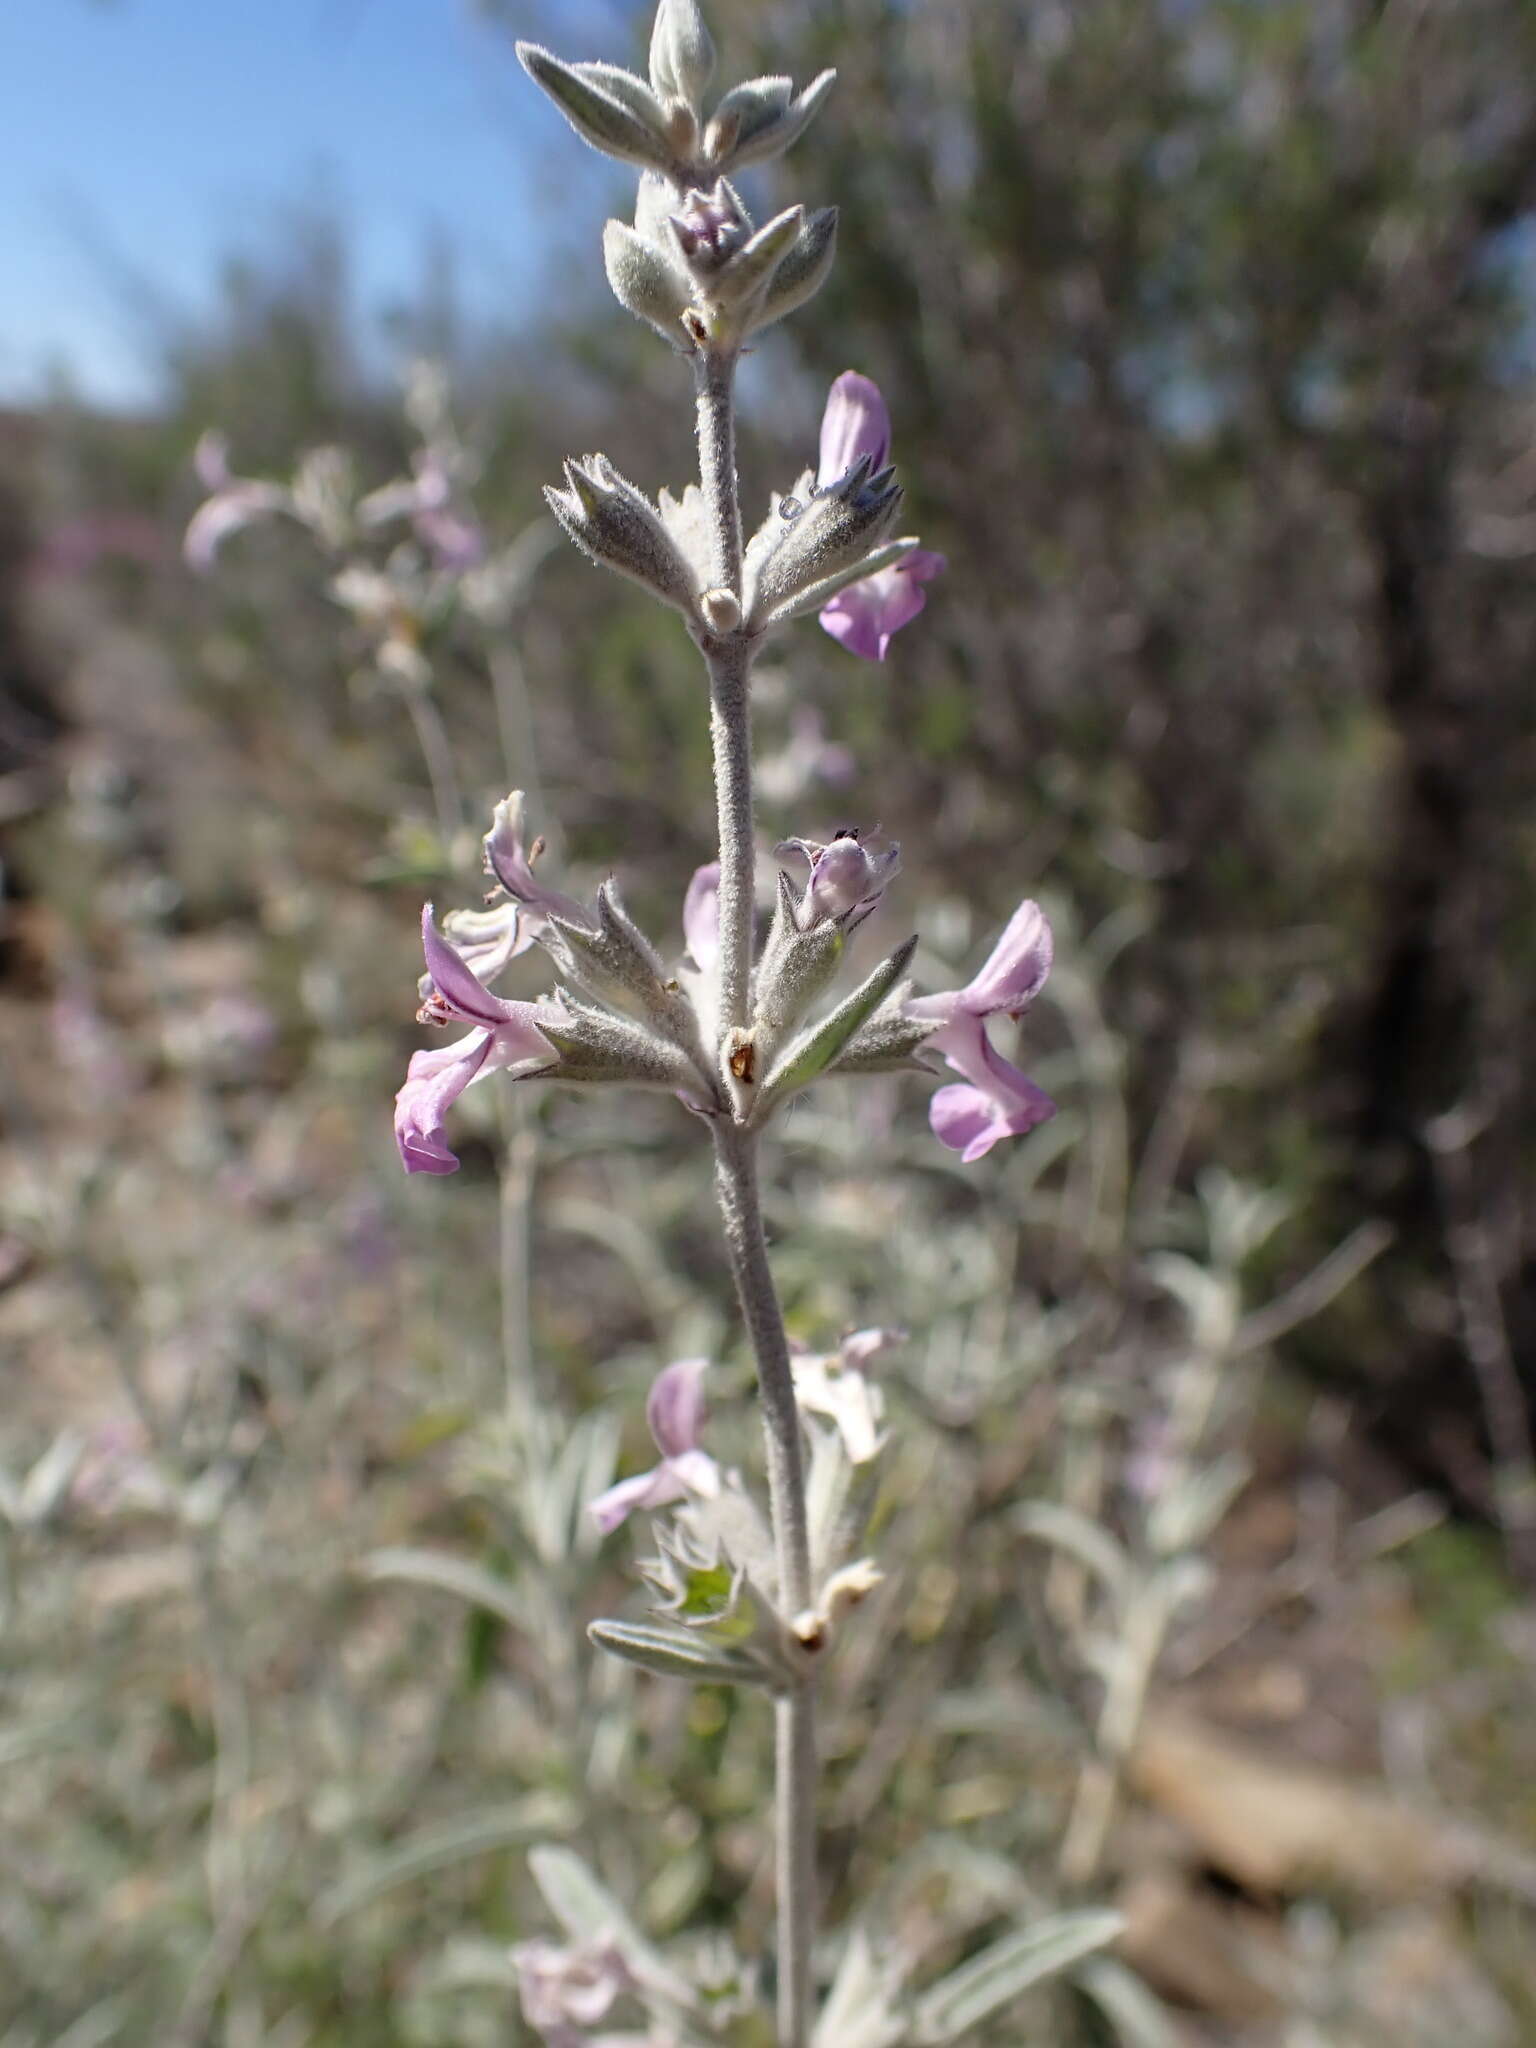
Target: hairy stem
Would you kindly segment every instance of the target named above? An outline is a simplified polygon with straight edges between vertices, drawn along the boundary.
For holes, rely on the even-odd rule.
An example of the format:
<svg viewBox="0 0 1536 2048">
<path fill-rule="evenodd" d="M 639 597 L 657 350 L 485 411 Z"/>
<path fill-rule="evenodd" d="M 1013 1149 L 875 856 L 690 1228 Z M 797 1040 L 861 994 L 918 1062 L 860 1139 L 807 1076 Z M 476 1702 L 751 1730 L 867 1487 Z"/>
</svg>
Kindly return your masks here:
<svg viewBox="0 0 1536 2048">
<path fill-rule="evenodd" d="M 766 1441 L 770 1504 L 782 1611 L 791 1619 L 814 1605 L 802 1445 L 786 1332 L 769 1262 L 759 1200 L 754 1136 L 724 1114 L 715 1119 L 716 1189 L 736 1290 L 756 1360 Z M 749 678 L 754 642 L 738 625 L 701 638 L 709 673 L 720 854 L 719 1026 L 725 1047 L 750 1022 L 755 868 Z M 815 1801 L 817 1781 L 813 1688 L 805 1681 L 776 1702 L 776 1835 L 779 2048 L 809 2048 L 813 1996 L 811 1961 L 815 1929 Z M 735 354 L 704 348 L 696 356 L 700 467 L 714 587 L 742 598 L 742 532 L 736 472 L 733 389 Z"/>
<path fill-rule="evenodd" d="M 777 1557 L 781 1608 L 791 1618 L 812 1606 L 812 1583 L 801 1437 L 786 1334 L 768 1259 L 757 1190 L 754 1136 L 718 1118 L 716 1124 L 716 1186 L 736 1288 L 757 1363 L 767 1454 L 770 1507 Z M 813 1690 L 805 1683 L 776 1702 L 776 1782 L 779 2048 L 807 2048 L 811 2018 L 811 1953 L 815 1930 L 815 1802 L 817 1778 Z"/>
<path fill-rule="evenodd" d="M 758 1197 L 754 1136 L 721 1118 L 716 1120 L 716 1188 L 738 1297 L 756 1360 L 767 1448 L 767 1468 L 782 1601 L 788 1616 L 797 1616 L 813 1604 L 801 1437 L 787 1339 L 768 1259 Z"/>
<path fill-rule="evenodd" d="M 746 1027 L 749 1018 L 755 872 L 749 681 L 753 642 L 737 628 L 706 636 L 702 643 L 710 675 L 711 721 L 720 846 L 720 1021 L 723 1035 Z M 742 592 L 742 538 L 735 451 L 734 352 L 701 349 L 695 357 L 699 459 L 714 586 L 740 599 Z"/>
<path fill-rule="evenodd" d="M 706 648 L 711 690 L 711 726 L 718 817 L 720 882 L 719 929 L 719 1019 L 722 1035 L 745 1029 L 750 1019 L 755 881 L 751 729 L 748 697 L 750 649 L 740 641 L 728 640 Z"/>
<path fill-rule="evenodd" d="M 808 1685 L 776 1701 L 776 1872 L 779 1932 L 777 2005 L 780 2048 L 807 2048 L 813 2016 L 812 1953 L 817 1923 L 815 1810 L 817 1782 L 814 1694 Z"/>
<path fill-rule="evenodd" d="M 736 467 L 734 400 L 735 351 L 701 348 L 694 357 L 697 401 L 697 429 L 702 487 L 710 537 L 713 584 L 741 598 L 742 534 Z"/>
</svg>

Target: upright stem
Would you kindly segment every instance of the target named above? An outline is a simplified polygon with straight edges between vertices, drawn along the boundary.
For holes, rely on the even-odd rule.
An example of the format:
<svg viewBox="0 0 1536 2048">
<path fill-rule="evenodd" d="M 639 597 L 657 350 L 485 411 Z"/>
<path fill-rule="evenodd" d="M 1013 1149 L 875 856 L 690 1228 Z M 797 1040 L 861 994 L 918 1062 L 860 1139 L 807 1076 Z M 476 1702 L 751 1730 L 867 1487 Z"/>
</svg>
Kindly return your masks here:
<svg viewBox="0 0 1536 2048">
<path fill-rule="evenodd" d="M 770 1267 L 759 1202 L 754 1136 L 724 1113 L 715 1119 L 716 1189 L 736 1289 L 756 1360 L 766 1441 L 769 1493 L 782 1611 L 791 1620 L 814 1605 L 801 1435 L 786 1333 Z M 749 680 L 754 641 L 739 625 L 701 636 L 710 682 L 720 856 L 719 1021 L 723 1046 L 750 1022 L 755 869 Z M 776 1850 L 779 2048 L 808 2048 L 813 2004 L 811 1961 L 815 1929 L 815 1800 L 817 1776 L 813 1686 L 803 1680 L 776 1702 Z M 696 356 L 700 466 L 714 587 L 742 599 L 742 535 L 736 472 L 733 391 L 735 353 L 702 348 Z"/>
<path fill-rule="evenodd" d="M 747 699 L 753 642 L 737 628 L 707 636 L 702 643 L 710 675 L 711 721 L 720 844 L 720 1020 L 723 1033 L 745 1028 L 749 1018 L 755 871 L 750 713 Z M 695 356 L 698 443 L 713 585 L 740 601 L 742 594 L 742 538 L 736 466 L 733 386 L 735 353 L 705 348 Z"/>
<path fill-rule="evenodd" d="M 808 2048 L 813 2017 L 812 1953 L 817 1923 L 815 1811 L 817 1780 L 814 1692 L 808 1684 L 776 1700 L 776 1863 L 778 1942 L 777 2016 L 780 2048 Z"/>
<path fill-rule="evenodd" d="M 736 364 L 735 350 L 705 347 L 695 354 L 697 425 L 702 487 L 710 536 L 714 584 L 741 598 L 742 534 L 736 467 L 733 383 Z"/>
<path fill-rule="evenodd" d="M 786 1334 L 768 1260 L 757 1190 L 754 1136 L 720 1118 L 716 1125 L 717 1193 L 739 1301 L 756 1356 L 766 1443 L 770 1502 L 782 1609 L 792 1619 L 812 1606 L 811 1562 L 801 1441 Z M 812 2014 L 811 1958 L 816 1926 L 815 1814 L 817 1775 L 813 1685 L 804 1680 L 776 1701 L 776 1874 L 778 1937 L 778 2048 L 808 2048 Z"/>
<path fill-rule="evenodd" d="M 769 1264 L 758 1195 L 754 1137 L 720 1116 L 715 1123 L 716 1189 L 738 1297 L 756 1359 L 767 1450 L 767 1468 L 782 1604 L 792 1619 L 813 1605 L 808 1526 L 800 1432 L 787 1339 Z"/>
<path fill-rule="evenodd" d="M 711 727 L 718 817 L 720 878 L 718 987 L 721 1034 L 747 1027 L 751 1006 L 750 992 L 754 923 L 755 871 L 751 732 L 748 687 L 750 649 L 737 639 L 707 645 L 711 693 Z"/>
</svg>

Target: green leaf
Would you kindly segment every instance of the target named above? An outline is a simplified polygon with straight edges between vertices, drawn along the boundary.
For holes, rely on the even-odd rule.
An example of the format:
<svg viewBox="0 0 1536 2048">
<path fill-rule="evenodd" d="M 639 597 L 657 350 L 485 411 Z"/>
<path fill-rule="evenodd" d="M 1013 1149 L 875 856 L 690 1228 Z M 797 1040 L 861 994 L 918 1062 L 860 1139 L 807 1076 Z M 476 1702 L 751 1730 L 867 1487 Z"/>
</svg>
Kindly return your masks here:
<svg viewBox="0 0 1536 2048">
<path fill-rule="evenodd" d="M 468 1560 L 446 1553 L 407 1547 L 376 1549 L 362 1562 L 363 1575 L 372 1580 L 394 1580 L 442 1589 L 500 1616 L 505 1621 L 522 1630 L 527 1620 L 520 1608 L 512 1585 Z"/>
<path fill-rule="evenodd" d="M 758 1108 L 759 1119 L 771 1104 L 805 1087 L 826 1069 L 901 978 L 918 942 L 915 936 L 904 943 L 826 1018 L 813 1025 L 791 1044 L 762 1087 Z"/>
<path fill-rule="evenodd" d="M 390 1889 L 476 1856 L 527 1843 L 530 1838 L 571 1830 L 578 1822 L 574 1807 L 558 1795 L 540 1792 L 511 1803 L 425 1826 L 323 1895 L 317 1910 L 322 1925 L 330 1925 Z"/>
<path fill-rule="evenodd" d="M 1041 1500 L 1024 1503 L 1014 1517 L 1019 1530 L 1068 1554 L 1100 1578 L 1107 1590 L 1118 1598 L 1124 1594 L 1130 1579 L 1131 1565 L 1127 1553 L 1111 1534 L 1079 1511 L 1058 1503 Z"/>
<path fill-rule="evenodd" d="M 1092 1909 L 1053 1916 L 1029 1929 L 999 1940 L 930 1988 L 916 2003 L 914 2039 L 925 2046 L 962 2040 L 973 2029 L 1035 1985 L 1059 1973 L 1117 1938 L 1124 1926 L 1123 1915 L 1108 1909 Z"/>
<path fill-rule="evenodd" d="M 685 1596 L 676 1611 L 689 1617 L 707 1617 L 720 1614 L 731 1606 L 735 1583 L 729 1565 L 721 1562 L 713 1566 L 695 1568 L 688 1573 Z"/>
<path fill-rule="evenodd" d="M 765 1686 L 771 1684 L 770 1675 L 755 1663 L 724 1650 L 717 1650 L 687 1634 L 644 1625 L 602 1620 L 589 1624 L 588 1635 L 595 1645 L 617 1657 L 660 1675 L 682 1678 L 690 1682 Z"/>
</svg>

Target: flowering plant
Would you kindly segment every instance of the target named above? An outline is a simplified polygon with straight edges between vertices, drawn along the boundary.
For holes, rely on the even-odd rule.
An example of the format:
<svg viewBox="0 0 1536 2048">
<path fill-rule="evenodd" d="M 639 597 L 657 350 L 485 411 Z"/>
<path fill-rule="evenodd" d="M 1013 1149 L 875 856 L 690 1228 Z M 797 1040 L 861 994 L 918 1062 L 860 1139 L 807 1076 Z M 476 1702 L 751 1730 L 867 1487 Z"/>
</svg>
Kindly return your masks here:
<svg viewBox="0 0 1536 2048">
<path fill-rule="evenodd" d="M 396 1100 L 395 1137 L 406 1172 L 446 1176 L 457 1169 L 448 1126 L 463 1091 L 485 1079 L 649 1088 L 673 1096 L 711 1142 L 725 1245 L 755 1362 L 766 1441 L 767 1505 L 705 1445 L 704 1358 L 670 1363 L 653 1385 L 646 1415 L 660 1460 L 587 1503 L 603 1535 L 642 1510 L 665 1515 L 643 1575 L 655 1595 L 652 1621 L 595 1621 L 589 1634 L 603 1651 L 674 1680 L 738 1685 L 769 1695 L 777 1725 L 776 2037 L 781 2048 L 881 2048 L 958 2039 L 1033 1981 L 1094 1951 L 1114 1934 L 1115 1915 L 1069 1912 L 999 1944 L 916 1997 L 862 1936 L 850 1937 L 817 2020 L 817 1684 L 880 1569 L 860 1544 L 865 1475 L 883 1448 L 884 1397 L 872 1369 L 896 1334 L 865 1328 L 818 1354 L 790 1346 L 770 1266 L 759 1201 L 759 1139 L 792 1100 L 825 1083 L 945 1064 L 957 1077 L 932 1097 L 932 1131 L 968 1165 L 1052 1115 L 1053 1104 L 988 1038 L 989 1020 L 1026 1013 L 1051 971 L 1052 933 L 1038 904 L 1021 902 L 989 959 L 961 989 L 918 996 L 906 975 L 918 940 L 900 942 L 849 988 L 837 987 L 854 934 L 877 914 L 900 869 L 900 848 L 854 826 L 780 842 L 774 909 L 759 943 L 752 714 L 753 664 L 769 639 L 810 614 L 853 656 L 883 662 L 947 564 L 897 528 L 904 496 L 890 463 L 891 419 L 876 384 L 851 370 L 831 386 L 816 458 L 745 535 L 736 467 L 734 374 L 749 340 L 815 295 L 835 256 L 837 211 L 792 206 L 759 227 L 731 182 L 734 171 L 782 154 L 813 118 L 834 84 L 829 71 L 797 95 L 787 79 L 757 78 L 704 105 L 715 53 L 695 0 L 660 0 L 646 77 L 520 45 L 523 66 L 587 143 L 640 169 L 634 222 L 609 221 L 603 251 L 614 294 L 690 363 L 695 387 L 699 480 L 651 499 L 599 452 L 570 459 L 546 498 L 559 527 L 593 562 L 621 574 L 680 615 L 705 664 L 710 710 L 719 852 L 687 885 L 680 955 L 651 942 L 607 879 L 589 901 L 551 881 L 520 790 L 497 805 L 482 847 L 490 891 L 482 909 L 422 910 L 421 1023 L 463 1034 L 414 1054 Z M 333 587 L 360 620 L 374 620 L 385 664 L 414 676 L 420 619 L 482 571 L 485 543 L 464 502 L 465 458 L 433 415 L 410 475 L 357 501 L 329 471 L 284 485 L 235 478 L 219 444 L 201 451 L 210 496 L 188 533 L 188 556 L 204 566 L 227 535 L 258 517 L 297 516 L 347 563 Z M 694 2044 L 756 2008 L 755 1989 L 709 1999 L 648 1947 L 566 1851 L 542 1850 L 530 1865 L 573 1946 L 526 1942 L 514 1954 L 525 2018 L 549 2043 Z M 532 1002 L 494 992 L 503 970 L 536 944 L 553 963 L 555 988 Z M 406 533 L 382 574 L 346 556 L 354 534 L 390 525 Z M 624 2003 L 644 2011 L 644 2032 L 600 2032 Z"/>
<path fill-rule="evenodd" d="M 792 1352 L 775 1290 L 759 1206 L 758 1140 L 789 1102 L 811 1086 L 944 1062 L 960 1077 L 933 1097 L 933 1131 L 968 1164 L 1052 1115 L 1053 1104 L 988 1040 L 988 1019 L 1027 1011 L 1051 969 L 1051 930 L 1036 903 L 1021 903 L 992 956 L 963 989 L 918 997 L 906 976 L 917 940 L 897 944 L 846 993 L 835 987 L 854 933 L 878 912 L 901 856 L 855 827 L 781 842 L 774 914 L 758 943 L 751 705 L 753 662 L 769 638 L 811 613 L 854 656 L 883 661 L 946 562 L 897 530 L 904 495 L 889 464 L 891 422 L 877 386 L 850 370 L 831 387 L 815 466 L 774 496 L 757 532 L 743 533 L 735 448 L 734 373 L 748 340 L 814 295 L 833 261 L 838 215 L 794 205 L 759 227 L 748 214 L 730 174 L 783 152 L 814 116 L 834 82 L 827 72 L 798 96 L 784 79 L 755 79 L 704 105 L 715 54 L 695 0 L 661 0 L 646 77 L 520 45 L 522 64 L 587 143 L 640 169 L 634 222 L 609 221 L 603 251 L 614 294 L 690 363 L 695 387 L 700 480 L 652 499 L 600 453 L 571 459 L 547 503 L 572 542 L 679 613 L 705 662 L 713 746 L 719 857 L 693 875 L 681 912 L 685 953 L 669 959 L 630 917 L 611 879 L 586 903 L 547 881 L 519 791 L 498 806 L 484 844 L 487 908 L 424 916 L 423 1023 L 469 1027 L 460 1039 L 415 1055 L 396 1104 L 396 1138 L 407 1171 L 442 1175 L 456 1168 L 445 1125 L 462 1090 L 490 1075 L 580 1086 L 627 1084 L 670 1092 L 709 1136 L 725 1242 L 757 1371 L 766 1440 L 768 1509 L 704 1447 L 703 1359 L 670 1364 L 653 1385 L 647 1415 L 661 1460 L 589 1504 L 605 1533 L 639 1510 L 671 1511 L 645 1575 L 657 1596 L 654 1622 L 598 1621 L 590 1632 L 602 1649 L 672 1678 L 753 1686 L 770 1694 L 778 1726 L 777 2038 L 782 2048 L 808 2048 L 814 2025 L 816 1686 L 849 1615 L 880 1575 L 857 1549 L 856 1476 L 880 1451 L 883 1398 L 868 1369 L 894 1337 L 868 1329 L 819 1356 Z M 582 1947 L 522 1950 L 524 2015 L 551 2042 L 580 2041 L 622 1993 L 648 2009 L 652 2042 L 698 2039 L 699 2006 L 577 1916 L 564 1915 Z M 955 2038 L 930 1994 L 922 2017 L 900 2016 L 896 1982 L 853 1943 L 814 2038 L 823 2044 Z M 554 964 L 556 990 L 534 1002 L 502 999 L 491 986 L 508 962 L 536 943 Z M 1109 1938 L 1113 1916 L 1067 1915 L 1046 1945 L 1054 1967 Z M 1048 1966 L 1037 1942 L 982 2001 L 960 2000 L 969 2024 Z M 544 1886 L 560 1915 L 559 1878 Z"/>
</svg>

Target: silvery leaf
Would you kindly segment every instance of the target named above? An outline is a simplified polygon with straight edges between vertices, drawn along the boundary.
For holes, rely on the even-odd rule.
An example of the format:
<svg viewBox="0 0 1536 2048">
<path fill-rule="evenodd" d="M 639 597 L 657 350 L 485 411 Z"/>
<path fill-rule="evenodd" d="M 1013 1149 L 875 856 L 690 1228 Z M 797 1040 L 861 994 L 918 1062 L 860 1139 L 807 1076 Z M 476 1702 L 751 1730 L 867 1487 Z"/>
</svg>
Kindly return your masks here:
<svg viewBox="0 0 1536 2048">
<path fill-rule="evenodd" d="M 827 207 L 806 216 L 795 243 L 781 261 L 762 297 L 753 308 L 748 329 L 756 333 L 790 314 L 813 297 L 827 278 L 835 257 L 839 214 L 837 207 Z"/>
<path fill-rule="evenodd" d="M 772 1684 L 770 1674 L 753 1661 L 713 1647 L 696 1636 L 677 1631 L 613 1620 L 597 1620 L 587 1627 L 592 1643 L 610 1654 L 659 1675 L 681 1678 L 691 1683 L 717 1683 L 763 1687 Z"/>
<path fill-rule="evenodd" d="M 916 550 L 920 544 L 916 537 L 904 537 L 876 547 L 866 556 L 802 590 L 795 597 L 775 608 L 763 623 L 770 628 L 819 610 L 842 590 L 901 561 Z"/>
<path fill-rule="evenodd" d="M 1124 1917 L 1113 1910 L 1092 1909 L 1055 1915 L 1022 1932 L 1003 1938 L 960 1966 L 919 1998 L 915 2011 L 914 2040 L 925 2047 L 964 2040 L 970 2032 L 1035 1985 L 1055 1975 L 1115 1940 L 1124 1929 Z"/>
<path fill-rule="evenodd" d="M 531 78 L 543 89 L 582 138 L 603 153 L 643 166 L 665 169 L 673 154 L 664 131 L 635 108 L 635 95 L 626 88 L 624 98 L 616 96 L 609 83 L 596 83 L 590 68 L 568 65 L 537 45 L 519 41 L 516 54 Z"/>
<path fill-rule="evenodd" d="M 915 936 L 902 945 L 826 1018 L 813 1025 L 792 1043 L 763 1086 L 758 1111 L 804 1087 L 825 1071 L 835 1060 L 853 1035 L 886 997 L 906 968 L 918 943 Z"/>
</svg>

